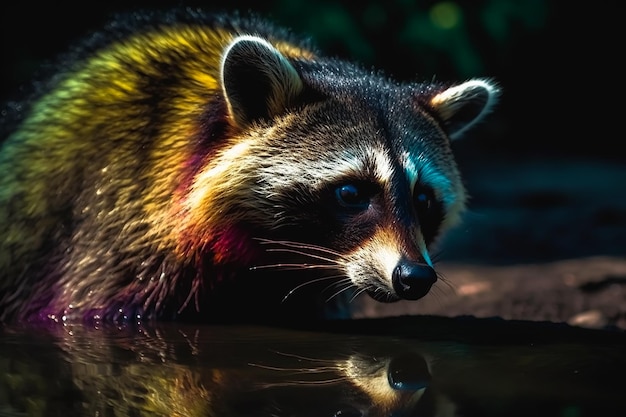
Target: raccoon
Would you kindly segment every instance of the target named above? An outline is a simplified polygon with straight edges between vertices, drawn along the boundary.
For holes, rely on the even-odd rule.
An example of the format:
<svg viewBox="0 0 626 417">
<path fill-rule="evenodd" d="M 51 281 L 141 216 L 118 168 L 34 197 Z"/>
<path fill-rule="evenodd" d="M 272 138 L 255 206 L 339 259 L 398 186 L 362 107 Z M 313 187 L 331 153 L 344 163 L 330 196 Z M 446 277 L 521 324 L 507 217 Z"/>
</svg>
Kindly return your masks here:
<svg viewBox="0 0 626 417">
<path fill-rule="evenodd" d="M 437 278 L 429 250 L 441 235 L 458 221 L 467 197 L 450 144 L 490 111 L 499 94 L 497 85 L 489 79 L 473 79 L 460 83 L 401 83 L 354 63 L 321 55 L 311 42 L 255 16 L 205 14 L 195 9 L 157 14 L 137 14 L 118 19 L 60 59 L 55 72 L 28 101 L 8 107 L 0 158 L 0 320 L 64 320 L 115 321 L 166 319 L 209 321 L 348 317 L 352 298 L 364 292 L 379 301 L 416 300 L 427 294 Z"/>
</svg>

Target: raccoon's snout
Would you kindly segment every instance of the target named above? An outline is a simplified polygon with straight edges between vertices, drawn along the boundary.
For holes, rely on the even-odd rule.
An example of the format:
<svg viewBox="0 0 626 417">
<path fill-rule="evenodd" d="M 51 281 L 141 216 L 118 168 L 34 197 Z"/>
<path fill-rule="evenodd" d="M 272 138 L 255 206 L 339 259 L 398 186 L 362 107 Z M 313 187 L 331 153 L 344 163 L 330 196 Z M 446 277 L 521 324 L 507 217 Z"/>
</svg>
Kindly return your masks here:
<svg viewBox="0 0 626 417">
<path fill-rule="evenodd" d="M 392 272 L 392 285 L 398 297 L 407 300 L 416 300 L 425 296 L 436 281 L 437 277 L 435 270 L 430 266 L 426 264 L 401 260 Z"/>
</svg>

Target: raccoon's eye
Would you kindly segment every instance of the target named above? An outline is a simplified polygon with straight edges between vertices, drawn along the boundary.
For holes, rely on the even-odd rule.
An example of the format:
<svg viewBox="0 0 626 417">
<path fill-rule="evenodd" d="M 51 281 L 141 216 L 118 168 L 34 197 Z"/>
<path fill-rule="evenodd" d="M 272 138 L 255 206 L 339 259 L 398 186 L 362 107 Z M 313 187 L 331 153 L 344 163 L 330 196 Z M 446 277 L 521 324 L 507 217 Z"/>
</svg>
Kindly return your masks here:
<svg viewBox="0 0 626 417">
<path fill-rule="evenodd" d="M 344 207 L 356 209 L 364 209 L 368 207 L 370 203 L 371 193 L 367 191 L 364 187 L 356 184 L 344 184 L 339 186 L 335 190 L 335 194 L 338 202 Z"/>
<path fill-rule="evenodd" d="M 427 243 L 432 242 L 443 219 L 443 207 L 441 202 L 437 199 L 434 191 L 431 187 L 418 183 L 415 187 L 413 194 L 413 200 L 422 233 Z"/>
<path fill-rule="evenodd" d="M 417 185 L 414 191 L 414 202 L 415 206 L 418 211 L 418 215 L 421 212 L 428 212 L 432 207 L 434 203 L 434 191 L 430 187 L 426 187 L 421 185 Z"/>
</svg>

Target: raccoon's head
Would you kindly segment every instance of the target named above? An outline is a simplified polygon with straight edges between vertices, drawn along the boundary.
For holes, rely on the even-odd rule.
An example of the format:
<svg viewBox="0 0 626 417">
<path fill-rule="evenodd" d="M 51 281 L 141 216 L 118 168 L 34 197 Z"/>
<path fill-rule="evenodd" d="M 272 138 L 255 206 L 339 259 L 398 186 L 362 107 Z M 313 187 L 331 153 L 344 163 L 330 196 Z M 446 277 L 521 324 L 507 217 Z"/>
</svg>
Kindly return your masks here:
<svg viewBox="0 0 626 417">
<path fill-rule="evenodd" d="M 496 99 L 498 89 L 488 80 L 474 79 L 458 85 L 422 84 L 401 85 L 342 61 L 300 58 L 255 36 L 240 36 L 225 50 L 222 61 L 222 87 L 234 138 L 197 178 L 190 200 L 197 206 L 189 210 L 203 217 L 196 224 L 207 224 L 206 216 L 219 216 L 213 224 L 219 223 L 230 231 L 218 239 L 207 235 L 205 241 L 215 240 L 214 252 L 222 250 L 226 235 L 250 237 L 269 250 L 264 258 L 253 261 L 256 267 L 292 267 L 321 271 L 320 275 L 346 277 L 338 289 L 350 287 L 365 291 L 380 301 L 413 300 L 425 296 L 437 279 L 428 249 L 443 232 L 457 222 L 465 204 L 465 192 L 449 143 L 486 114 Z M 233 258 L 242 257 L 246 250 L 228 249 Z"/>
</svg>

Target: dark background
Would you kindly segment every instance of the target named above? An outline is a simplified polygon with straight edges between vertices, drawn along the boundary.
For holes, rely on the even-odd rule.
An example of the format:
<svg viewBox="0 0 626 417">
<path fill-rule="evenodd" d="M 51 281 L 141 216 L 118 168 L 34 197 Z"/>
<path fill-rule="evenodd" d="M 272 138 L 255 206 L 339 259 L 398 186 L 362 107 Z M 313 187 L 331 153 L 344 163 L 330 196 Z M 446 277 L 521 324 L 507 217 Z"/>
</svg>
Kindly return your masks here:
<svg viewBox="0 0 626 417">
<path fill-rule="evenodd" d="M 495 263 L 530 262 L 601 254 L 624 255 L 623 238 L 626 231 L 626 173 L 621 124 L 623 70 L 619 71 L 624 50 L 623 17 L 616 1 L 579 2 L 524 0 L 403 1 L 325 1 L 279 0 L 275 1 L 150 2 L 139 1 L 68 4 L 37 3 L 28 1 L 5 3 L 0 7 L 0 34 L 2 41 L 2 76 L 0 80 L 1 99 L 19 98 L 21 86 L 27 86 L 37 69 L 82 36 L 104 24 L 116 12 L 187 5 L 219 11 L 228 10 L 255 11 L 299 33 L 310 35 L 322 51 L 375 67 L 400 80 L 462 80 L 472 77 L 490 77 L 498 81 L 504 94 L 491 118 L 454 146 L 472 198 L 465 225 L 454 232 L 443 246 L 442 259 Z"/>
</svg>

